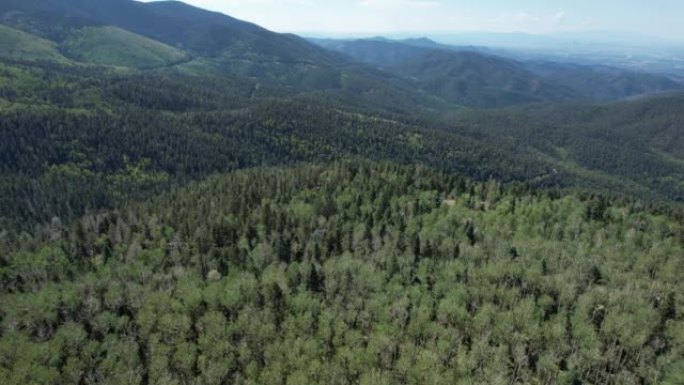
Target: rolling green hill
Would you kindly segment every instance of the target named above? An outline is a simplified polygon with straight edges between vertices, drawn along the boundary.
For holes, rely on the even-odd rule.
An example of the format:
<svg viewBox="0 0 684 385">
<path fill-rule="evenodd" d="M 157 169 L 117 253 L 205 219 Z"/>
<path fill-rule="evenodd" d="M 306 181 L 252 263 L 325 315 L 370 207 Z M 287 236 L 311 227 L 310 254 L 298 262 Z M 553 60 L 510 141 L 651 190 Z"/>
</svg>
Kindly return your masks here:
<svg viewBox="0 0 684 385">
<path fill-rule="evenodd" d="M 205 58 L 205 62 L 217 67 L 224 73 L 242 75 L 246 72 L 251 76 L 257 76 L 291 86 L 299 86 L 304 78 L 304 88 L 332 88 L 339 81 L 341 69 L 352 63 L 338 55 L 313 45 L 303 39 L 293 35 L 273 33 L 255 25 L 221 14 L 207 11 L 178 2 L 168 1 L 145 3 L 128 0 L 105 0 L 96 2 L 89 0 L 65 0 L 61 1 L 35 0 L 25 2 L 11 0 L 5 6 L 4 17 L 16 21 L 18 26 L 32 25 L 27 20 L 46 20 L 57 19 L 64 22 L 86 20 L 92 23 L 108 25 L 141 35 Z M 111 36 L 112 31 L 108 28 L 106 36 L 125 41 L 129 36 Z M 369 76 L 361 71 L 349 67 L 350 71 Z M 75 29 L 82 29 L 82 23 L 75 23 Z M 106 59 L 106 55 L 99 53 L 97 58 Z"/>
<path fill-rule="evenodd" d="M 219 172 L 252 166 L 289 164 L 301 161 L 317 162 L 349 157 L 410 164 L 418 163 L 481 180 L 520 181 L 545 189 L 579 190 L 667 203 L 684 202 L 684 155 L 680 147 L 681 97 L 672 96 L 599 106 L 574 104 L 494 111 L 463 111 L 446 118 L 436 118 L 429 112 L 383 110 L 381 104 L 351 103 L 355 96 L 322 93 L 296 94 L 261 86 L 256 79 L 182 77 L 176 74 L 137 74 L 109 72 L 104 68 L 78 68 L 46 64 L 6 64 L 0 75 L 0 97 L 10 106 L 0 109 L 0 170 L 3 174 L 0 196 L 10 197 L 0 202 L 5 219 L 27 225 L 47 221 L 53 216 L 72 218 L 88 209 L 114 207 L 134 197 L 141 197 Z"/>
<path fill-rule="evenodd" d="M 425 92 L 436 95 L 453 102 L 469 106 L 482 108 L 499 107 L 531 103 L 568 101 L 580 97 L 578 93 L 569 88 L 557 85 L 539 78 L 512 62 L 497 57 L 471 52 L 452 52 L 435 50 L 423 55 L 410 58 L 392 67 L 392 71 L 410 79 L 415 79 L 416 84 Z"/>
<path fill-rule="evenodd" d="M 171 66 L 189 60 L 189 55 L 182 51 L 158 42 L 115 27 L 88 27 L 78 30 L 68 39 L 61 43 L 60 48 L 67 56 L 77 61 L 89 63 L 147 69 Z"/>
<path fill-rule="evenodd" d="M 478 137 L 486 142 L 493 142 L 505 137 L 512 142 L 511 147 L 533 149 L 538 153 L 540 161 L 545 162 L 555 171 L 543 184 L 574 180 L 585 187 L 602 185 L 609 190 L 617 191 L 640 190 L 642 194 L 649 190 L 668 200 L 684 202 L 684 166 L 680 127 L 684 118 L 681 111 L 682 95 L 676 95 L 655 97 L 604 105 L 570 103 L 562 105 L 552 105 L 517 108 L 501 111 L 481 112 L 471 111 L 454 120 L 454 131 L 462 135 Z"/>
<path fill-rule="evenodd" d="M 563 85 L 579 92 L 589 100 L 604 101 L 611 101 L 652 94 L 676 91 L 681 91 L 684 87 L 681 83 L 663 75 L 641 73 L 603 66 L 593 66 L 546 62 L 525 63 L 525 67 L 531 71 L 541 76 L 548 81 Z"/>
<path fill-rule="evenodd" d="M 37 60 L 52 61 L 64 63 L 69 61 L 59 52 L 55 43 L 0 24 L 0 56 L 7 59 L 26 60 Z"/>
<path fill-rule="evenodd" d="M 461 105 L 479 108 L 499 107 L 520 104 L 578 99 L 579 94 L 567 87 L 556 85 L 533 74 L 513 61 L 472 51 L 458 51 L 454 49 L 442 49 L 429 45 L 387 40 L 369 39 L 348 41 L 322 40 L 317 42 L 327 48 L 367 63 L 377 65 L 388 71 L 411 81 L 422 91 Z"/>
</svg>

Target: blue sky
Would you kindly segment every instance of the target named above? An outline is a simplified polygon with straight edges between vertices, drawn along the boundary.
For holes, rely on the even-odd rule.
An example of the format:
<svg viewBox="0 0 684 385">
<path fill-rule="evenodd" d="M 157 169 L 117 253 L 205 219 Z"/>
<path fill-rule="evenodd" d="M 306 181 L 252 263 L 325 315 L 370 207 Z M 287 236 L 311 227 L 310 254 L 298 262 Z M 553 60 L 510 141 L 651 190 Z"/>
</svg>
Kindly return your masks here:
<svg viewBox="0 0 684 385">
<path fill-rule="evenodd" d="M 241 19 L 251 21 L 277 32 L 344 34 L 353 33 L 361 34 L 376 33 L 380 34 L 405 33 L 441 33 L 483 31 L 492 32 L 522 32 L 540 34 L 574 31 L 602 31 L 625 32 L 679 39 L 684 39 L 684 0 L 183 0 L 186 2 L 203 8 L 222 12 Z"/>
</svg>

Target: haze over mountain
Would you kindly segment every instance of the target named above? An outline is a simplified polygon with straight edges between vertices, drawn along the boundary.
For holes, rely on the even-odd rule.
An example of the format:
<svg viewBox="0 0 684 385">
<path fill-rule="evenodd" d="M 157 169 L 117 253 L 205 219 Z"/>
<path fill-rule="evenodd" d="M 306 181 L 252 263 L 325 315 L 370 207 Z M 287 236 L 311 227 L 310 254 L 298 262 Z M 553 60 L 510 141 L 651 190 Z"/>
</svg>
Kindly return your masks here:
<svg viewBox="0 0 684 385">
<path fill-rule="evenodd" d="M 684 44 L 676 39 L 665 39 L 642 34 L 616 33 L 608 31 L 569 33 L 545 35 L 535 35 L 516 33 L 475 33 L 453 34 L 436 34 L 432 37 L 443 43 L 458 45 L 469 44 L 489 47 L 498 54 L 520 60 L 535 60 L 558 61 L 577 64 L 604 65 L 618 67 L 635 71 L 660 73 L 668 75 L 684 76 Z"/>
<path fill-rule="evenodd" d="M 566 35 L 579 36 L 596 35 L 600 38 L 619 36 L 648 36 L 676 41 L 684 41 L 684 30 L 678 16 L 684 12 L 684 7 L 679 1 L 660 0 L 655 7 L 649 2 L 640 0 L 626 1 L 609 0 L 597 3 L 581 0 L 559 0 L 548 2 L 533 0 L 522 0 L 514 2 L 506 0 L 491 0 L 476 2 L 459 2 L 439 0 L 422 1 L 382 0 L 285 0 L 273 2 L 249 1 L 189 0 L 188 3 L 225 13 L 245 20 L 249 20 L 275 31 L 305 34 L 312 32 L 325 36 L 368 36 L 393 34 L 406 36 L 489 32 L 502 33 L 522 33 L 530 35 Z"/>
<path fill-rule="evenodd" d="M 367 63 L 379 66 L 405 78 L 414 80 L 422 89 L 461 104 L 483 107 L 507 105 L 543 101 L 557 101 L 577 99 L 608 101 L 661 92 L 681 90 L 682 84 L 677 77 L 652 74 L 604 66 L 529 60 L 520 61 L 494 56 L 495 50 L 483 47 L 451 46 L 437 43 L 429 39 L 392 40 L 375 38 L 354 40 L 312 39 L 315 43 Z"/>
</svg>

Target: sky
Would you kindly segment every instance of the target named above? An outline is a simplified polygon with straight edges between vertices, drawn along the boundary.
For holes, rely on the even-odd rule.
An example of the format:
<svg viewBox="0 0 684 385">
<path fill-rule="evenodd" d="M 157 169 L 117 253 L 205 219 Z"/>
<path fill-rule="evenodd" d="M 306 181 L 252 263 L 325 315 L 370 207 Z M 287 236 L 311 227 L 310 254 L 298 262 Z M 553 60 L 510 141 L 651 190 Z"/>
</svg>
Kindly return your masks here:
<svg viewBox="0 0 684 385">
<path fill-rule="evenodd" d="M 606 31 L 664 37 L 684 41 L 684 0 L 182 0 L 187 3 L 203 8 L 224 13 L 237 18 L 253 22 L 274 31 L 326 35 L 410 34 L 415 33 L 507 32 L 520 32 L 536 34 L 547 34 L 582 31 Z"/>
</svg>

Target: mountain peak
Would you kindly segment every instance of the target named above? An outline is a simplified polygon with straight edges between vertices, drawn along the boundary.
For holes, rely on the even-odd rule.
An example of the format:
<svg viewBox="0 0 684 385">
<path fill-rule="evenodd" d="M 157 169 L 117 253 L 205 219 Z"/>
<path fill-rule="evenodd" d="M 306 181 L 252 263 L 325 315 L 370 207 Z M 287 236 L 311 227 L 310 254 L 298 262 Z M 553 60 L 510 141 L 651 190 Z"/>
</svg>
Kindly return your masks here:
<svg viewBox="0 0 684 385">
<path fill-rule="evenodd" d="M 417 38 L 412 38 L 404 39 L 403 42 L 407 43 L 422 44 L 439 45 L 435 41 L 429 38 L 425 37 L 421 37 Z"/>
</svg>

